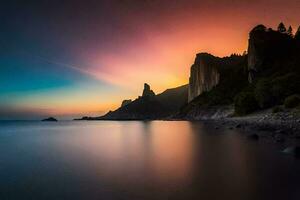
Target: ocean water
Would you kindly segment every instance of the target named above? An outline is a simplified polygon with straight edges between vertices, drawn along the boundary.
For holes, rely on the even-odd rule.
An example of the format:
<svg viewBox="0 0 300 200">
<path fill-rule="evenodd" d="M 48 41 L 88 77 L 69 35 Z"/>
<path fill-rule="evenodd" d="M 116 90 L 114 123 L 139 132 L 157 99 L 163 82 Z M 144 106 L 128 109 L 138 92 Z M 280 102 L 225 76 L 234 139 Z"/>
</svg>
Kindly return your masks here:
<svg viewBox="0 0 300 200">
<path fill-rule="evenodd" d="M 213 129 L 213 125 L 198 122 L 154 121 L 147 122 L 137 121 L 91 121 L 41 122 L 0 122 L 0 200 L 42 200 L 47 199 L 94 200 L 98 199 L 109 200 L 119 199 L 130 200 L 157 199 L 162 200 L 171 199 L 236 200 L 283 199 L 287 200 L 300 199 L 300 161 L 290 156 L 284 155 L 273 146 L 256 141 L 247 140 L 242 130 Z"/>
</svg>

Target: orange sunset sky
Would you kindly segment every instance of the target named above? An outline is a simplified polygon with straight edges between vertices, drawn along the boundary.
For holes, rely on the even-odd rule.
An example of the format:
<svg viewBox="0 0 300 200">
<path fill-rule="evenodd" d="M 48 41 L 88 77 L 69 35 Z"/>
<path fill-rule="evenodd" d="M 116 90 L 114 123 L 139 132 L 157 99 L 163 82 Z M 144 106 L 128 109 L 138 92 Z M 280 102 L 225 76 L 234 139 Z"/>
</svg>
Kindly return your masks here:
<svg viewBox="0 0 300 200">
<path fill-rule="evenodd" d="M 17 5 L 9 4 L 3 6 L 1 12 L 5 15 L 3 29 L 1 55 L 0 59 L 1 69 L 0 107 L 9 118 L 20 116 L 27 118 L 31 116 L 45 116 L 50 115 L 66 118 L 88 115 L 96 116 L 117 108 L 123 99 L 133 99 L 140 95 L 145 82 L 150 84 L 155 93 L 159 93 L 167 89 L 188 83 L 189 70 L 197 52 L 208 52 L 217 56 L 225 56 L 234 53 L 243 53 L 247 48 L 248 33 L 256 24 L 263 24 L 275 29 L 281 21 L 297 30 L 300 20 L 300 2 L 295 0 L 288 1 L 268 0 L 227 1 L 223 0 L 190 1 L 186 0 L 152 1 L 141 1 L 125 0 L 123 1 L 77 1 L 59 4 L 48 2 L 33 6 L 29 4 Z"/>
</svg>

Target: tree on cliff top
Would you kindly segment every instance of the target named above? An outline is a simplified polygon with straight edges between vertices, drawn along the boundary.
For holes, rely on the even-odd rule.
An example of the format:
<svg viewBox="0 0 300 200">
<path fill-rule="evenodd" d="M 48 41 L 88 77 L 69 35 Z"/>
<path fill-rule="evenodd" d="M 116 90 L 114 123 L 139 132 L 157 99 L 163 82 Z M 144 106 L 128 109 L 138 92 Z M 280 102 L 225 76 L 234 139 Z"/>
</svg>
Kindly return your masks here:
<svg viewBox="0 0 300 200">
<path fill-rule="evenodd" d="M 295 39 L 300 39 L 300 27 L 299 25 L 297 32 L 295 34 Z"/>
<path fill-rule="evenodd" d="M 291 36 L 293 36 L 293 31 L 291 26 L 290 25 L 287 31 L 287 34 Z"/>
<path fill-rule="evenodd" d="M 286 33 L 287 30 L 286 29 L 285 25 L 281 22 L 278 26 L 278 31 L 282 33 Z"/>
</svg>

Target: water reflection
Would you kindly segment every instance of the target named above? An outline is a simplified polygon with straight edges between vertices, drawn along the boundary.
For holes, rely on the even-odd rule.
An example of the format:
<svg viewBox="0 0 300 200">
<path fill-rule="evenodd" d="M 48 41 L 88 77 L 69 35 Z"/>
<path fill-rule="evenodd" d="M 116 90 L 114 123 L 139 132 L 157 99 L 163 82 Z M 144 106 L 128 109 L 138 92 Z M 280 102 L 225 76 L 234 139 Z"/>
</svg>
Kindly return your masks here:
<svg viewBox="0 0 300 200">
<path fill-rule="evenodd" d="M 137 181 L 141 177 L 153 183 L 167 184 L 171 182 L 175 184 L 178 182 L 182 183 L 190 178 L 189 174 L 191 171 L 193 155 L 193 137 L 190 128 L 185 123 L 163 124 L 159 122 L 143 122 L 139 123 L 133 122 L 121 122 L 112 129 L 108 129 L 104 134 L 100 128 L 96 125 L 83 135 L 80 131 L 75 132 L 71 135 L 67 134 L 63 134 L 59 148 L 66 157 L 76 152 L 77 158 L 83 159 L 87 159 L 91 166 L 98 169 L 92 170 L 99 170 L 109 178 L 113 175 L 126 183 L 129 181 Z M 78 157 L 78 153 L 83 155 Z"/>
<path fill-rule="evenodd" d="M 256 142 L 250 142 L 244 139 L 243 134 L 235 130 L 220 129 L 215 130 L 212 125 L 195 122 L 166 122 L 156 121 L 134 122 L 112 122 L 64 122 L 52 124 L 36 123 L 29 125 L 12 124 L 0 125 L 0 151 L 5 153 L 0 154 L 0 199 L 117 199 L 261 199 L 279 199 L 287 196 L 292 197 L 298 196 L 299 192 L 290 192 L 291 188 L 299 187 L 300 170 L 299 163 L 275 153 Z M 274 187 L 278 189 L 274 191 Z"/>
</svg>

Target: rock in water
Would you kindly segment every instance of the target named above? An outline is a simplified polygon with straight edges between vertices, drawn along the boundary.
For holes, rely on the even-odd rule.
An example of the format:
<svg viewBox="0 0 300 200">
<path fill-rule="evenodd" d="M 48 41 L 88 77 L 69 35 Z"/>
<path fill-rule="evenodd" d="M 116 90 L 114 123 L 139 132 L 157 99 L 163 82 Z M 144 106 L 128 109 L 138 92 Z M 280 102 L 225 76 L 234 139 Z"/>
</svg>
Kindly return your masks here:
<svg viewBox="0 0 300 200">
<path fill-rule="evenodd" d="M 142 97 L 151 97 L 155 96 L 155 93 L 150 89 L 150 85 L 149 85 L 146 83 L 144 83 L 144 89 L 142 95 Z"/>
<path fill-rule="evenodd" d="M 50 118 L 43 119 L 42 121 L 48 121 L 57 122 L 58 120 L 52 117 L 48 117 Z"/>
</svg>

